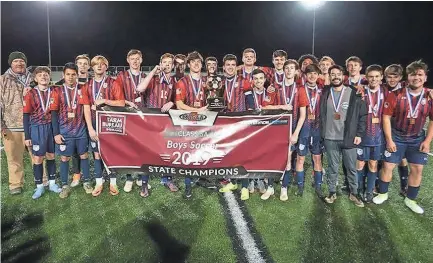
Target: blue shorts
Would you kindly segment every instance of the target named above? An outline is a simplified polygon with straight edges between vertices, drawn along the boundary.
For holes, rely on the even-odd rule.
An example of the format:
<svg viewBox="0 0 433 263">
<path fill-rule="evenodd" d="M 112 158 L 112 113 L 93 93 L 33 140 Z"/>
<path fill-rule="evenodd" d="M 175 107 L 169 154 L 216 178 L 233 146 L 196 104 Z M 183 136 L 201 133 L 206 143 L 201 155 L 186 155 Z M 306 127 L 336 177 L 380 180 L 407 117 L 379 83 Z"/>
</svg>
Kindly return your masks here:
<svg viewBox="0 0 433 263">
<path fill-rule="evenodd" d="M 38 156 L 45 156 L 46 153 L 54 153 L 55 151 L 55 146 L 54 139 L 52 131 L 52 127 L 50 123 L 49 124 L 35 125 L 31 125 L 30 130 L 30 136 L 32 144 L 32 151 L 33 155 Z"/>
<path fill-rule="evenodd" d="M 92 152 L 99 153 L 99 143 L 94 141 L 90 139 L 89 140 L 89 152 Z"/>
<path fill-rule="evenodd" d="M 407 159 L 408 163 L 426 165 L 428 160 L 427 154 L 419 151 L 420 145 L 424 140 L 425 136 L 415 139 L 417 140 L 404 141 L 400 138 L 394 137 L 393 135 L 393 140 L 396 145 L 397 151 L 393 153 L 391 153 L 386 150 L 384 152 L 384 161 L 391 163 L 399 164 L 403 158 Z"/>
<path fill-rule="evenodd" d="M 81 155 L 87 152 L 88 152 L 89 143 L 89 139 L 86 137 L 82 138 L 65 138 L 65 139 L 64 143 L 60 145 L 56 144 L 56 154 L 62 156 L 71 156 L 76 153 L 79 155 Z"/>
<path fill-rule="evenodd" d="M 361 147 L 357 149 L 357 160 L 362 161 L 376 160 L 377 161 L 382 160 L 383 156 L 383 152 L 385 148 L 384 145 L 380 145 L 378 146 L 361 146 Z"/>
<path fill-rule="evenodd" d="M 309 150 L 313 155 L 321 155 L 323 151 L 323 145 L 322 140 L 320 136 L 311 136 L 309 137 L 299 138 L 299 140 L 297 146 L 297 154 L 301 156 L 306 156 L 308 153 Z"/>
</svg>

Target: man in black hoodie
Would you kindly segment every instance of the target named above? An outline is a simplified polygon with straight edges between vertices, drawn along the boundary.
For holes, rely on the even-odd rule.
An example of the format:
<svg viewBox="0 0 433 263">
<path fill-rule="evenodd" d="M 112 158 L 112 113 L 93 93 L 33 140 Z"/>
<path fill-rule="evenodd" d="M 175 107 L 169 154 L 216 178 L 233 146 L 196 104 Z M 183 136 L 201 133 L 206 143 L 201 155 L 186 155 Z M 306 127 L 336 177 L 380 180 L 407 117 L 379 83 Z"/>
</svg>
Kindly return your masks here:
<svg viewBox="0 0 433 263">
<path fill-rule="evenodd" d="M 331 85 L 324 88 L 320 101 L 321 131 L 321 136 L 324 142 L 328 160 L 329 173 L 328 177 L 329 191 L 329 196 L 324 199 L 328 203 L 333 203 L 337 197 L 336 194 L 336 187 L 338 176 L 340 153 L 343 157 L 343 162 L 347 170 L 350 189 L 349 199 L 359 207 L 364 207 L 363 203 L 358 197 L 357 173 L 356 169 L 357 151 L 357 147 L 365 133 L 366 129 L 367 107 L 361 96 L 353 86 L 343 86 L 344 75 L 342 66 L 334 65 L 329 70 Z"/>
</svg>

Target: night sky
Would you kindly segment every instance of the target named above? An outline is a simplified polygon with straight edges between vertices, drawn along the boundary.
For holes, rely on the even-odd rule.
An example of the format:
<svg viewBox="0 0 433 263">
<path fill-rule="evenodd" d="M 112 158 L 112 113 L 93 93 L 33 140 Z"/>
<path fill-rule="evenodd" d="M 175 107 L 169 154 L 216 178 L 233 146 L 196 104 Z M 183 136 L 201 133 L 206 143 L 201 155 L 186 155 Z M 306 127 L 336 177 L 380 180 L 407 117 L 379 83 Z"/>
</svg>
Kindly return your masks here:
<svg viewBox="0 0 433 263">
<path fill-rule="evenodd" d="M 99 54 L 106 56 L 112 65 L 127 65 L 125 58 L 128 50 L 132 48 L 140 49 L 145 55 L 143 65 L 156 65 L 161 54 L 168 52 L 176 54 L 197 50 L 205 57 L 211 55 L 216 56 L 221 63 L 224 54 L 233 53 L 240 58 L 243 48 L 253 47 L 258 55 L 258 65 L 271 65 L 271 53 L 277 49 L 283 49 L 287 51 L 290 58 L 296 58 L 305 53 L 311 53 L 313 12 L 307 10 L 298 2 L 49 2 L 50 12 L 52 55 L 52 65 L 60 65 L 73 60 L 77 54 L 87 53 L 91 56 Z M 316 20 L 316 56 L 328 55 L 334 58 L 338 64 L 344 64 L 344 60 L 351 55 L 358 55 L 367 65 L 375 63 L 385 65 L 392 63 L 400 63 L 405 66 L 412 61 L 421 58 L 433 68 L 433 2 L 328 2 L 317 11 Z M 37 2 L 1 2 L 1 15 L 2 73 L 7 69 L 7 55 L 12 51 L 19 50 L 25 52 L 31 65 L 48 65 L 46 2 Z M 428 78 L 433 78 L 431 72 Z"/>
</svg>

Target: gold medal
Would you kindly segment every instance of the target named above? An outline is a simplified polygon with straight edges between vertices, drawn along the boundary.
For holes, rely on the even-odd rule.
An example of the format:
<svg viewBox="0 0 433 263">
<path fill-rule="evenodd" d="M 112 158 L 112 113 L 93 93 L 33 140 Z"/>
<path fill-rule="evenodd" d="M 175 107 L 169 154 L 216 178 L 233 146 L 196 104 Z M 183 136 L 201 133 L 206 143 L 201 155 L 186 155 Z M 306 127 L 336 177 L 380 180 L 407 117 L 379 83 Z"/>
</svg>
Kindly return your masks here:
<svg viewBox="0 0 433 263">
<path fill-rule="evenodd" d="M 308 117 L 309 120 L 315 120 L 315 114 L 309 114 Z"/>
<path fill-rule="evenodd" d="M 68 118 L 74 118 L 75 117 L 75 113 L 73 112 L 68 112 Z"/>
<path fill-rule="evenodd" d="M 414 125 L 416 121 L 416 119 L 414 118 L 410 118 L 410 125 Z"/>
<path fill-rule="evenodd" d="M 375 124 L 376 124 L 380 123 L 380 119 L 377 117 L 373 117 L 372 119 L 372 123 Z"/>
<path fill-rule="evenodd" d="M 195 101 L 194 103 L 194 107 L 198 108 L 202 106 L 201 105 L 200 101 Z"/>
<path fill-rule="evenodd" d="M 339 113 L 334 113 L 334 119 L 336 120 L 340 120 L 341 116 Z"/>
</svg>

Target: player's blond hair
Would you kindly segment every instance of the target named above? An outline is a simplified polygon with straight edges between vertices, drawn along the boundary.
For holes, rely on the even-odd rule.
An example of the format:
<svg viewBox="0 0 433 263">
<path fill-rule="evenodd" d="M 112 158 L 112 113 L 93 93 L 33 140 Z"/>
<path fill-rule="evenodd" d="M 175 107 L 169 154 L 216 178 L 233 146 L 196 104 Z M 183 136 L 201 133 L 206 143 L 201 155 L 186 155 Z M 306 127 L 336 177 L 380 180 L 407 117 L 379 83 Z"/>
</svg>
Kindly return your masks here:
<svg viewBox="0 0 433 263">
<path fill-rule="evenodd" d="M 392 64 L 388 66 L 387 66 L 384 72 L 385 77 L 386 76 L 391 75 L 403 76 L 404 69 L 403 68 L 400 64 Z"/>
<path fill-rule="evenodd" d="M 131 49 L 127 54 L 127 58 L 128 58 L 133 55 L 137 55 L 136 54 L 140 55 L 140 57 L 143 57 L 142 52 L 139 50 L 135 49 Z"/>
<path fill-rule="evenodd" d="M 102 55 L 98 55 L 94 57 L 93 57 L 91 61 L 91 67 L 96 66 L 94 65 L 99 65 L 101 63 L 105 64 L 107 67 L 108 69 L 109 64 L 107 59 L 103 56 Z"/>
<path fill-rule="evenodd" d="M 319 64 L 322 62 L 327 61 L 328 61 L 332 64 L 330 65 L 335 65 L 335 63 L 333 59 L 329 56 L 324 56 L 320 59 Z"/>
<path fill-rule="evenodd" d="M 51 74 L 51 70 L 48 67 L 44 66 L 39 66 L 34 70 L 33 74 L 35 77 L 38 73 L 45 72 L 49 74 L 49 75 Z"/>
<path fill-rule="evenodd" d="M 166 58 L 171 58 L 174 62 L 175 56 L 173 54 L 169 53 L 165 53 L 160 57 L 160 61 L 161 63 L 163 59 Z"/>
<path fill-rule="evenodd" d="M 243 52 L 242 54 L 243 56 L 247 53 L 254 53 L 255 58 L 256 57 L 256 53 L 254 49 L 252 48 L 246 48 Z"/>
<path fill-rule="evenodd" d="M 82 55 L 78 55 L 75 59 L 75 64 L 76 64 L 78 60 L 83 59 L 87 60 L 88 64 L 90 64 L 90 59 L 88 55 L 86 54 L 80 54 Z"/>
</svg>

